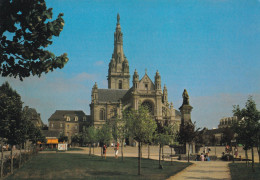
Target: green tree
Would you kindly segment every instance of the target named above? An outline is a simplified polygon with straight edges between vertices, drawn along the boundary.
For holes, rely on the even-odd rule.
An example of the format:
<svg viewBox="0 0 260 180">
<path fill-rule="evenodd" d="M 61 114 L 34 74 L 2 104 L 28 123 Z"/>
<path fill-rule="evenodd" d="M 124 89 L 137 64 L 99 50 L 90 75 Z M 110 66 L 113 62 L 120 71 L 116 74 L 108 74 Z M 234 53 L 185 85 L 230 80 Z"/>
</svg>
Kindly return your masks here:
<svg viewBox="0 0 260 180">
<path fill-rule="evenodd" d="M 138 175 L 141 175 L 141 144 L 152 140 L 156 127 L 156 123 L 154 119 L 149 112 L 149 110 L 145 107 L 140 106 L 138 110 L 131 110 L 126 113 L 126 126 L 129 133 L 129 136 L 138 142 Z"/>
<path fill-rule="evenodd" d="M 258 151 L 258 155 L 260 155 L 259 152 L 259 134 L 260 128 L 259 124 L 260 118 L 260 112 L 257 110 L 255 101 L 253 99 L 250 95 L 245 105 L 245 108 L 241 109 L 240 109 L 239 105 L 237 105 L 233 106 L 233 110 L 234 116 L 238 116 L 238 121 L 234 126 L 235 133 L 237 134 L 237 139 L 239 143 L 243 144 L 245 150 L 251 149 L 252 153 L 252 169 L 254 172 L 254 153 L 253 148 L 256 144 L 257 145 Z"/>
<path fill-rule="evenodd" d="M 21 129 L 22 103 L 21 98 L 19 94 L 14 90 L 11 87 L 8 82 L 6 82 L 0 86 L 0 135 L 1 139 L 6 139 L 6 142 L 11 145 L 11 174 L 13 174 L 13 146 L 17 144 L 19 144 L 19 130 Z"/>
<path fill-rule="evenodd" d="M 101 150 L 101 155 L 103 159 L 103 146 L 104 144 L 108 145 L 110 142 L 112 138 L 112 131 L 111 126 L 107 123 L 105 124 L 99 129 L 98 128 L 97 134 L 97 138 L 100 144 Z"/>
<path fill-rule="evenodd" d="M 72 143 L 76 144 L 80 144 L 81 142 L 81 136 L 77 134 L 71 137 L 73 138 L 71 138 L 72 140 L 71 139 Z"/>
<path fill-rule="evenodd" d="M 183 144 L 185 147 L 187 143 L 188 145 L 188 163 L 190 159 L 190 145 L 195 142 L 195 141 L 199 134 L 200 128 L 199 128 L 195 130 L 195 122 L 194 125 L 191 121 L 189 122 L 185 122 L 182 124 L 181 124 L 179 133 L 178 134 L 178 138 L 179 142 Z"/>
<path fill-rule="evenodd" d="M 51 21 L 53 15 L 52 8 L 47 9 L 45 0 L 1 0 L 0 4 L 0 75 L 5 76 L 10 76 L 19 77 L 21 81 L 26 77 L 33 75 L 41 76 L 43 72 L 47 73 L 57 68 L 63 68 L 68 60 L 66 52 L 60 56 L 56 56 L 51 52 L 44 49 L 52 44 L 52 36 L 58 36 L 63 29 L 64 24 L 63 15 L 61 12 L 56 19 Z"/>
<path fill-rule="evenodd" d="M 91 155 L 91 145 L 96 142 L 98 141 L 97 136 L 97 131 L 95 127 L 93 126 L 91 126 L 85 129 L 83 129 L 82 135 L 83 139 L 83 143 L 85 144 L 89 144 L 89 155 Z M 93 147 L 93 155 L 94 153 L 94 145 Z"/>
<path fill-rule="evenodd" d="M 126 126 L 127 112 L 125 111 L 124 110 L 123 115 L 121 118 L 117 117 L 113 122 L 113 132 L 112 130 L 113 137 L 116 141 L 119 140 L 121 144 L 121 155 L 123 161 L 124 159 L 123 153 L 123 149 L 125 141 L 125 140 L 128 136 L 128 132 Z"/>
<path fill-rule="evenodd" d="M 163 153 L 163 147 L 164 145 L 168 145 L 170 146 L 175 143 L 174 142 L 176 138 L 176 132 L 177 134 L 176 127 L 174 125 L 166 123 L 164 124 L 158 122 L 157 125 L 157 127 L 155 135 L 155 140 L 159 145 L 159 168 L 162 169 L 161 160 L 161 153 Z"/>
<path fill-rule="evenodd" d="M 64 132 L 62 132 L 59 137 L 58 140 L 60 142 L 68 142 L 68 136 L 65 136 Z"/>
<path fill-rule="evenodd" d="M 227 128 L 229 127 L 223 129 L 223 133 L 221 139 L 221 144 L 230 145 L 231 145 L 231 140 L 235 139 L 234 138 L 234 134 L 235 134 L 232 128 Z"/>
</svg>

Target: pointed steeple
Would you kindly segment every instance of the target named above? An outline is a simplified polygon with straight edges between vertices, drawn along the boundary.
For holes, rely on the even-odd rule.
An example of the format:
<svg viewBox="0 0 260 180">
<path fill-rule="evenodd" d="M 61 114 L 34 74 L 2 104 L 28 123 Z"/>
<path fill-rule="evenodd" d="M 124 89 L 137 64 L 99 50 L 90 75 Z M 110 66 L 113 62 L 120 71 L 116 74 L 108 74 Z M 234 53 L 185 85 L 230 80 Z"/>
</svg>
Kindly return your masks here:
<svg viewBox="0 0 260 180">
<path fill-rule="evenodd" d="M 129 64 L 127 59 L 125 55 L 124 56 L 123 45 L 123 34 L 121 31 L 120 19 L 120 15 L 118 13 L 117 16 L 117 21 L 116 28 L 114 34 L 114 50 L 112 56 L 112 58 L 109 64 L 108 77 L 108 88 L 113 89 L 129 89 L 129 81 L 130 77 L 129 72 Z"/>
<path fill-rule="evenodd" d="M 122 63 L 124 60 L 124 56 L 125 58 L 123 50 L 123 33 L 121 31 L 120 20 L 120 16 L 121 15 L 117 14 L 117 20 L 116 29 L 114 35 L 114 52 L 112 56 L 114 57 L 117 63 Z"/>
</svg>

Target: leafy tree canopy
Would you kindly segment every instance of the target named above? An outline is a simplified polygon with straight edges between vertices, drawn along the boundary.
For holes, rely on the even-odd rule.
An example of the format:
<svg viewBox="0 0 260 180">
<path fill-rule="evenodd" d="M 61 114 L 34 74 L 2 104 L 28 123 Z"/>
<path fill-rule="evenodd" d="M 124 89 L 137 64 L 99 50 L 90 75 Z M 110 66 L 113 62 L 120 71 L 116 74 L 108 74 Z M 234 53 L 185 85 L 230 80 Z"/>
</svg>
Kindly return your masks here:
<svg viewBox="0 0 260 180">
<path fill-rule="evenodd" d="M 97 140 L 97 131 L 94 126 L 91 126 L 83 130 L 82 135 L 83 139 L 83 143 L 86 143 L 91 144 L 96 142 Z"/>
<path fill-rule="evenodd" d="M 98 128 L 97 135 L 97 139 L 100 143 L 102 147 L 103 145 L 104 144 L 109 144 L 112 137 L 112 133 L 111 128 L 108 124 L 104 124 L 99 130 Z"/>
<path fill-rule="evenodd" d="M 180 126 L 180 130 L 178 134 L 178 138 L 179 142 L 183 144 L 187 143 L 191 143 L 196 140 L 196 137 L 197 139 L 200 133 L 200 128 L 196 129 L 195 128 L 195 122 L 194 125 L 191 121 L 189 122 L 185 122 Z"/>
<path fill-rule="evenodd" d="M 47 73 L 57 68 L 63 68 L 68 60 L 66 53 L 56 57 L 52 52 L 44 49 L 52 44 L 52 36 L 58 36 L 62 30 L 64 25 L 63 15 L 61 12 L 56 19 L 51 21 L 53 15 L 51 7 L 49 10 L 46 6 L 45 0 L 1 0 L 0 3 L 0 75 L 5 76 L 10 76 L 19 77 L 20 80 L 31 75 L 36 75 L 40 77 L 43 72 Z"/>
<path fill-rule="evenodd" d="M 237 138 L 238 142 L 244 145 L 244 149 L 249 149 L 255 145 L 256 144 L 260 145 L 259 141 L 260 127 L 260 112 L 257 110 L 255 101 L 252 98 L 252 96 L 250 96 L 247 101 L 245 107 L 245 108 L 240 109 L 239 105 L 237 105 L 233 106 L 233 114 L 238 117 L 238 122 L 234 124 L 233 128 L 235 132 L 236 134 L 237 132 Z"/>
<path fill-rule="evenodd" d="M 126 126 L 128 130 L 130 136 L 138 142 L 148 142 L 152 140 L 154 132 L 155 132 L 156 128 L 156 123 L 152 116 L 150 115 L 149 110 L 145 107 L 140 106 L 138 110 L 132 110 L 128 112 L 126 116 L 127 119 Z"/>
<path fill-rule="evenodd" d="M 59 142 L 68 142 L 68 136 L 65 136 L 64 132 L 62 133 L 61 133 L 59 138 L 58 139 Z"/>
<path fill-rule="evenodd" d="M 14 90 L 11 87 L 8 82 L 6 82 L 1 86 L 0 87 L 0 137 L 2 138 L 6 138 L 9 144 L 13 145 L 17 143 L 17 138 L 16 134 L 21 125 L 22 107 L 22 103 L 20 95 Z"/>
<path fill-rule="evenodd" d="M 165 145 L 173 145 L 176 139 L 177 135 L 177 126 L 173 126 L 175 125 L 164 123 L 166 124 L 157 123 L 157 127 L 155 135 L 155 141 L 160 144 Z"/>
</svg>

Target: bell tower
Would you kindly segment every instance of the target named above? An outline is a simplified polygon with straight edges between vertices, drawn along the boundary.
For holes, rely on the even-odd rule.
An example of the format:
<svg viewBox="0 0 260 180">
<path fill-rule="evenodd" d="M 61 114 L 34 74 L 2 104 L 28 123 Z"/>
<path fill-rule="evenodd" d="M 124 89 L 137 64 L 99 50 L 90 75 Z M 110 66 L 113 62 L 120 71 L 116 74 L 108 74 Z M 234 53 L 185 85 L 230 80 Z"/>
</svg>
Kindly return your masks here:
<svg viewBox="0 0 260 180">
<path fill-rule="evenodd" d="M 114 49 L 111 60 L 110 59 L 108 74 L 108 88 L 111 89 L 129 89 L 129 81 L 130 77 L 129 70 L 129 66 L 128 61 L 123 51 L 123 34 L 121 31 L 120 21 L 120 17 L 118 13 L 117 15 L 117 20 L 116 29 L 114 35 Z"/>
</svg>

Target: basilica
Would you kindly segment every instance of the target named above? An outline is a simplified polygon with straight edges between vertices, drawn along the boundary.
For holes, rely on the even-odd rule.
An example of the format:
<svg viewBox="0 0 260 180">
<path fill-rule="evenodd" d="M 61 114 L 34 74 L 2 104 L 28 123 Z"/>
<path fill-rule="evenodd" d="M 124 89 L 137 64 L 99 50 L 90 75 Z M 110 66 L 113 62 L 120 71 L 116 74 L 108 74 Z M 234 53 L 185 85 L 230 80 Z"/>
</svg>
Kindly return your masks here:
<svg viewBox="0 0 260 180">
<path fill-rule="evenodd" d="M 152 78 L 149 77 L 146 72 L 144 76 L 140 78 L 136 69 L 132 76 L 132 83 L 130 80 L 129 63 L 132 63 L 127 58 L 124 53 L 123 48 L 123 34 L 121 30 L 120 21 L 120 17 L 118 13 L 116 27 L 114 35 L 114 48 L 108 69 L 108 74 L 107 78 L 108 82 L 108 89 L 99 89 L 97 83 L 95 83 L 92 89 L 91 97 L 90 112 L 90 118 L 91 124 L 98 128 L 100 127 L 108 121 L 116 117 L 117 116 L 121 116 L 123 110 L 131 108 L 137 110 L 140 105 L 145 105 L 153 116 L 155 120 L 162 123 L 166 121 L 170 122 L 172 124 L 176 124 L 179 126 L 181 122 L 181 113 L 173 107 L 173 103 L 169 103 L 167 89 L 166 85 L 162 86 L 161 77 L 158 71 L 156 72 L 154 77 Z"/>
</svg>

